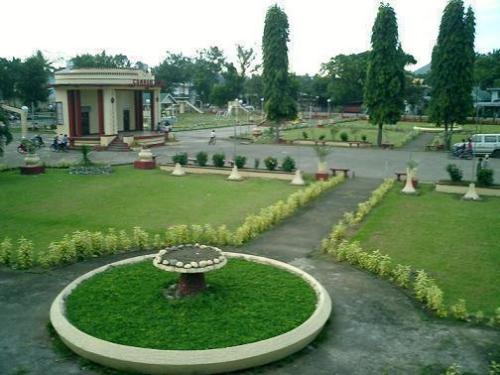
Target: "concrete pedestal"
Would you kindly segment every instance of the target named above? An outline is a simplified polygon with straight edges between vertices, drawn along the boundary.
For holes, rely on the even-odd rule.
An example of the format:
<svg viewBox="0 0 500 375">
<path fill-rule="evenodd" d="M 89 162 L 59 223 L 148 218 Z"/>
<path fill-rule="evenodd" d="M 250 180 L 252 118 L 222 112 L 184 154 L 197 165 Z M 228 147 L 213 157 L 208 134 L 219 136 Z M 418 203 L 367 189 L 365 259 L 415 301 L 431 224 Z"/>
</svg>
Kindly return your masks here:
<svg viewBox="0 0 500 375">
<path fill-rule="evenodd" d="M 150 160 L 146 161 L 142 160 L 137 160 L 135 161 L 134 162 L 134 168 L 139 169 L 153 169 L 156 167 L 156 163 L 155 160 Z"/>
<path fill-rule="evenodd" d="M 315 174 L 315 178 L 318 182 L 320 180 L 325 181 L 329 179 L 329 173 L 325 172 L 318 172 Z"/>
<path fill-rule="evenodd" d="M 45 173 L 45 167 L 43 166 L 35 166 L 29 165 L 31 166 L 21 166 L 20 169 L 22 175 L 36 175 L 38 174 Z"/>
</svg>

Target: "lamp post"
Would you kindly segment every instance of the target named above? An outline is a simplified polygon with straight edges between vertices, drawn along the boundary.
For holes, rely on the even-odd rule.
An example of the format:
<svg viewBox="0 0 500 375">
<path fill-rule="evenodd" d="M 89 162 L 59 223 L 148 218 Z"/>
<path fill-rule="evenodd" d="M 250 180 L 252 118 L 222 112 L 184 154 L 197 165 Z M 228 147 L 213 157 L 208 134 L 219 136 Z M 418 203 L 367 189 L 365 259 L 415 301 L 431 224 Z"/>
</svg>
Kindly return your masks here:
<svg viewBox="0 0 500 375">
<path fill-rule="evenodd" d="M 329 98 L 327 99 L 327 103 L 328 109 L 327 109 L 328 111 L 328 119 L 330 119 L 330 107 L 331 99 Z"/>
<path fill-rule="evenodd" d="M 264 113 L 263 108 L 264 98 L 262 97 L 260 98 L 261 106 L 261 110 L 262 120 L 264 117 Z"/>
</svg>

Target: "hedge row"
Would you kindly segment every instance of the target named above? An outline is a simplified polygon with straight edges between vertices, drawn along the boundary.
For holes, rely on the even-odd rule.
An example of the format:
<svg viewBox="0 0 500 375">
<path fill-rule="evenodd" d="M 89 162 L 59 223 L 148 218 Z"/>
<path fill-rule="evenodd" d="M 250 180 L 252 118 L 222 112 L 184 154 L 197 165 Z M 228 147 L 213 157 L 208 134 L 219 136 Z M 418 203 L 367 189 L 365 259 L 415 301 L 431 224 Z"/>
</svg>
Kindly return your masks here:
<svg viewBox="0 0 500 375">
<path fill-rule="evenodd" d="M 152 235 L 140 227 L 136 227 L 131 231 L 119 230 L 110 228 L 105 231 L 78 231 L 65 235 L 61 240 L 50 243 L 48 249 L 37 256 L 32 242 L 24 238 L 19 239 L 15 245 L 8 237 L 0 243 L 0 263 L 16 269 L 26 269 L 36 266 L 47 268 L 63 264 L 67 264 L 98 256 L 125 252 L 133 250 L 154 250 L 178 244 L 189 243 L 201 243 L 218 246 L 232 245 L 238 246 L 254 238 L 261 233 L 285 218 L 291 215 L 299 208 L 305 205 L 327 190 L 332 188 L 344 180 L 339 176 L 326 181 L 315 182 L 304 188 L 293 193 L 285 200 L 281 200 L 272 205 L 262 209 L 258 214 L 248 216 L 240 227 L 232 232 L 224 225 L 217 227 L 213 227 L 209 224 L 201 225 L 178 225 L 169 227 L 163 235 L 158 234 Z"/>
</svg>

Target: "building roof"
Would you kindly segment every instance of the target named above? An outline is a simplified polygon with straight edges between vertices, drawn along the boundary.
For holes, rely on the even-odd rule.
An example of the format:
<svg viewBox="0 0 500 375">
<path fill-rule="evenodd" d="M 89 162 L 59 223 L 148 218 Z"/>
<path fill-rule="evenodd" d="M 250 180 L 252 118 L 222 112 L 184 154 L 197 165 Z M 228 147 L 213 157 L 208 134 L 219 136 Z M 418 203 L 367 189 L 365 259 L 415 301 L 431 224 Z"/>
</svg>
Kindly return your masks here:
<svg viewBox="0 0 500 375">
<path fill-rule="evenodd" d="M 146 88 L 159 87 L 153 74 L 141 70 L 131 69 L 86 68 L 84 69 L 66 69 L 56 72 L 54 76 L 55 80 L 54 86 L 129 86 L 141 88 Z"/>
</svg>

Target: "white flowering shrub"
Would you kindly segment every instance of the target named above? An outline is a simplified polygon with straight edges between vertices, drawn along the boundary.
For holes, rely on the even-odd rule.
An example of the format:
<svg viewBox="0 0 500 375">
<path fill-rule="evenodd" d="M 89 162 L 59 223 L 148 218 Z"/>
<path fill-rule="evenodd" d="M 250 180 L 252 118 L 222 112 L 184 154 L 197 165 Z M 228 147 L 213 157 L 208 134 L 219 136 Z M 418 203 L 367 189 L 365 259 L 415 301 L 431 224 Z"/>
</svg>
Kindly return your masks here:
<svg viewBox="0 0 500 375">
<path fill-rule="evenodd" d="M 113 254 L 118 252 L 120 250 L 119 245 L 119 238 L 114 228 L 109 228 L 107 233 L 104 236 L 104 249 L 105 253 L 109 254 Z"/>
<path fill-rule="evenodd" d="M 124 250 L 125 251 L 129 250 L 131 247 L 132 246 L 132 242 L 129 237 L 126 231 L 125 230 L 121 230 L 118 234 L 118 244 L 119 248 Z"/>
<path fill-rule="evenodd" d="M 164 246 L 164 242 L 161 235 L 159 234 L 155 234 L 153 238 L 153 244 L 152 242 L 153 249 L 157 249 L 155 250 L 162 249 Z"/>
</svg>

